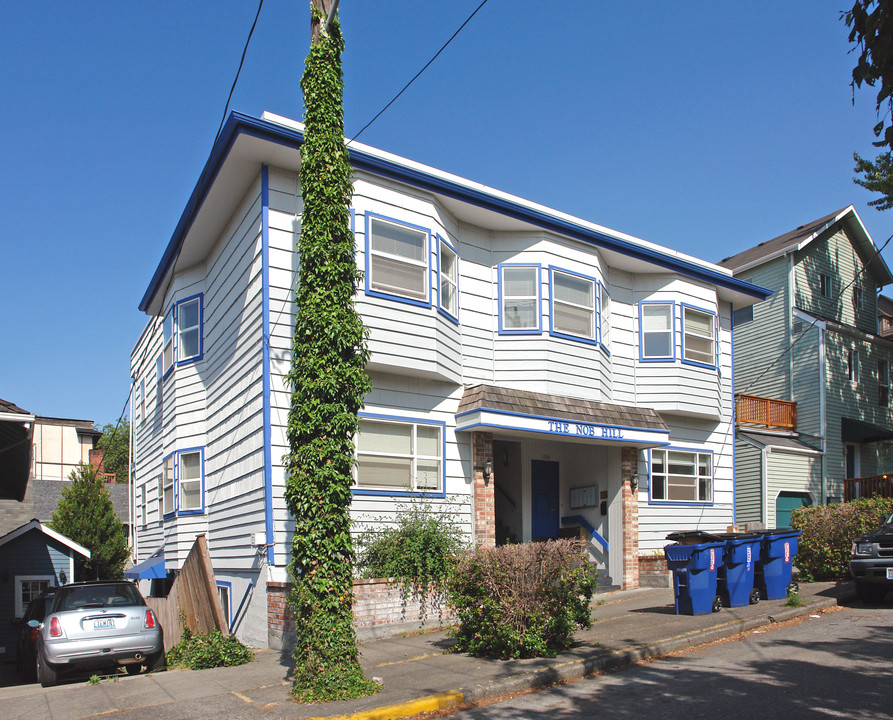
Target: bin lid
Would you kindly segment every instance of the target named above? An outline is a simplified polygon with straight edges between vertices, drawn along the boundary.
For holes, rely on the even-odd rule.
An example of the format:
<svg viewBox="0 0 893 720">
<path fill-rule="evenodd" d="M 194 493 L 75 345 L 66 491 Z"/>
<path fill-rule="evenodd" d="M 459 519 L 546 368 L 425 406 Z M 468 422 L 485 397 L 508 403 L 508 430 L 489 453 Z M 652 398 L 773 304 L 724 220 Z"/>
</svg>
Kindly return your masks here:
<svg viewBox="0 0 893 720">
<path fill-rule="evenodd" d="M 680 544 L 697 544 L 709 542 L 717 542 L 723 540 L 719 535 L 700 530 L 688 530 L 684 531 L 676 531 L 669 533 L 665 538 Z"/>
</svg>

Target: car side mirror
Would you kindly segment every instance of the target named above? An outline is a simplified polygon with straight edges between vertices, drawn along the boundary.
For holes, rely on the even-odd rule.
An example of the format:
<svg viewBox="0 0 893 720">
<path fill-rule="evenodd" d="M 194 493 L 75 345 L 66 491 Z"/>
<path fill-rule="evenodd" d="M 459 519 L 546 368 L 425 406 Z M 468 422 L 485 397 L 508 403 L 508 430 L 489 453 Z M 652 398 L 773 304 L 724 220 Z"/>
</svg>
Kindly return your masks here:
<svg viewBox="0 0 893 720">
<path fill-rule="evenodd" d="M 40 627 L 42 623 L 41 623 L 35 619 L 32 619 L 27 622 L 28 627 L 35 628 L 35 629 Z"/>
</svg>

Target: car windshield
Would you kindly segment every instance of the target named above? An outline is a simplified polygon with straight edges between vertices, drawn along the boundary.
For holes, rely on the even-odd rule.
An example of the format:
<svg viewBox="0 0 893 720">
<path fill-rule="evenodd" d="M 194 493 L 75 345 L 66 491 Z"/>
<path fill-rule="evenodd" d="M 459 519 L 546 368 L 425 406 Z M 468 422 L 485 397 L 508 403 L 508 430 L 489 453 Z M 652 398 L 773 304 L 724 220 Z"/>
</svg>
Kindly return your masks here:
<svg viewBox="0 0 893 720">
<path fill-rule="evenodd" d="M 126 583 L 121 584 L 99 585 L 90 585 L 71 588 L 64 593 L 60 593 L 60 598 L 56 611 L 64 611 L 93 608 L 118 607 L 144 604 L 142 599 L 135 587 Z"/>
</svg>

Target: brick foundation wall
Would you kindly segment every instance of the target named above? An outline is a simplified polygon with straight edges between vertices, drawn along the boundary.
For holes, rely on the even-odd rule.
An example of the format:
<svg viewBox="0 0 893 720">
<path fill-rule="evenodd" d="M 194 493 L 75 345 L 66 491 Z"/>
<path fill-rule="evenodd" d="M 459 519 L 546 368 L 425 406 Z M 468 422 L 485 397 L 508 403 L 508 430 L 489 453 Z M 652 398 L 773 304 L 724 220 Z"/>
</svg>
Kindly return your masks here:
<svg viewBox="0 0 893 720">
<path fill-rule="evenodd" d="M 493 453 L 493 437 L 491 433 L 473 432 L 473 466 L 474 478 L 473 482 L 475 525 L 475 542 L 477 547 L 486 548 L 494 548 L 496 544 L 495 519 L 495 494 L 494 490 L 495 470 L 489 479 L 484 479 L 483 469 L 488 460 L 492 465 Z"/>
<path fill-rule="evenodd" d="M 638 560 L 639 568 L 639 581 L 642 586 L 651 587 L 671 587 L 673 584 L 671 571 L 668 570 L 665 557 L 662 555 L 647 555 L 639 556 Z"/>
<path fill-rule="evenodd" d="M 399 587 L 384 579 L 364 579 L 353 581 L 354 600 L 353 604 L 354 626 L 359 640 L 390 635 L 404 631 L 448 624 L 453 617 L 442 603 L 433 602 L 424 614 L 419 600 L 411 597 L 404 602 Z M 268 641 L 271 648 L 280 650 L 294 642 L 295 621 L 290 617 L 286 599 L 291 584 L 269 582 L 267 587 Z"/>
<path fill-rule="evenodd" d="M 639 587 L 638 525 L 638 492 L 632 489 L 633 484 L 637 484 L 638 476 L 638 449 L 626 447 L 621 449 L 621 469 L 623 549 L 623 564 L 622 589 L 631 589 Z"/>
</svg>

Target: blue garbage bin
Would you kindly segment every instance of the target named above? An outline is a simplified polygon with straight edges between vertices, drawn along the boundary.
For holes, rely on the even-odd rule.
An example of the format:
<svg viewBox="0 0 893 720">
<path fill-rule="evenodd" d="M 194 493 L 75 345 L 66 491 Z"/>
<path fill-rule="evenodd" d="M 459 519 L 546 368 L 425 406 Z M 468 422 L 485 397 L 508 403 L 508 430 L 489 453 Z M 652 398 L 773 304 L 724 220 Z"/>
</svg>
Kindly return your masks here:
<svg viewBox="0 0 893 720">
<path fill-rule="evenodd" d="M 668 567 L 673 573 L 676 613 L 694 615 L 720 611 L 722 604 L 717 592 L 717 572 L 722 564 L 724 542 L 717 541 L 695 544 L 668 544 L 664 549 Z"/>
<path fill-rule="evenodd" d="M 764 532 L 761 541 L 760 561 L 756 569 L 755 584 L 766 599 L 782 599 L 786 597 L 792 578 L 793 559 L 798 551 L 798 541 L 801 531 L 783 530 L 773 530 Z"/>
<path fill-rule="evenodd" d="M 719 535 L 724 541 L 723 563 L 718 576 L 718 593 L 729 607 L 739 607 L 758 603 L 760 594 L 754 584 L 756 567 L 760 559 L 762 537 L 756 533 L 733 533 Z"/>
</svg>

